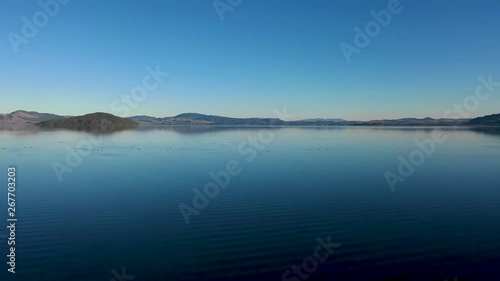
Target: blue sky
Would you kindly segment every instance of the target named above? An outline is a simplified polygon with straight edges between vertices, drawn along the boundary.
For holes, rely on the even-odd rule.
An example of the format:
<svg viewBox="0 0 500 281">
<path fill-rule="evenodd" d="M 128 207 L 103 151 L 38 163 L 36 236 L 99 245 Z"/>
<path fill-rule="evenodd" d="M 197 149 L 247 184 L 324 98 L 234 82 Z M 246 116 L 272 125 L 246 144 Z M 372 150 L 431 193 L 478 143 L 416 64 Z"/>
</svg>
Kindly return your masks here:
<svg viewBox="0 0 500 281">
<path fill-rule="evenodd" d="M 161 70 L 170 73 L 169 77 L 148 93 L 147 98 L 130 111 L 130 115 L 170 116 L 185 112 L 194 112 L 239 117 L 273 117 L 272 109 L 285 107 L 299 118 L 328 117 L 356 120 L 409 117 L 440 117 L 446 110 L 473 93 L 478 83 L 477 77 L 492 74 L 495 81 L 500 81 L 499 53 L 500 4 L 494 0 L 463 1 L 401 0 L 402 13 L 392 16 L 391 20 L 360 54 L 353 55 L 351 63 L 347 63 L 339 45 L 343 42 L 354 44 L 354 27 L 364 28 L 373 18 L 369 11 L 386 9 L 389 1 L 371 0 L 360 1 L 246 0 L 225 15 L 221 21 L 211 0 L 106 1 L 88 0 L 73 0 L 66 4 L 25 44 L 18 45 L 19 53 L 15 52 L 7 35 L 12 32 L 22 36 L 23 16 L 31 20 L 41 8 L 38 1 L 5 0 L 0 3 L 1 26 L 0 57 L 1 97 L 0 112 L 9 112 L 20 109 L 71 115 L 100 111 L 110 112 L 113 101 L 130 92 L 147 74 L 146 67 L 159 65 Z M 471 114 L 477 116 L 500 112 L 500 90 Z"/>
</svg>

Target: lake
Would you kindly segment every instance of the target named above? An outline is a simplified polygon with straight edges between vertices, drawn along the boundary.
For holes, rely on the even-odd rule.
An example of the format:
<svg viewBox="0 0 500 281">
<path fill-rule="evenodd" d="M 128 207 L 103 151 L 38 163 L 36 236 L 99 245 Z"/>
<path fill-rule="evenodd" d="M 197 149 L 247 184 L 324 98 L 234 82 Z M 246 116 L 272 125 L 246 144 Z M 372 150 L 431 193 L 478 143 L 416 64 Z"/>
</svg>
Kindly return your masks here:
<svg viewBox="0 0 500 281">
<path fill-rule="evenodd" d="M 0 207 L 0 255 L 2 259 L 2 280 L 74 281 L 177 280 L 421 280 L 496 280 L 500 274 L 500 203 L 500 131 L 493 129 L 350 127 L 297 127 L 277 128 L 255 127 L 142 127 L 138 129 L 101 135 L 64 131 L 0 130 L 0 180 L 3 184 Z M 7 273 L 9 249 L 7 242 L 7 169 L 12 166 L 16 168 L 16 229 L 15 274 Z M 434 141 L 438 133 L 440 142 Z"/>
</svg>

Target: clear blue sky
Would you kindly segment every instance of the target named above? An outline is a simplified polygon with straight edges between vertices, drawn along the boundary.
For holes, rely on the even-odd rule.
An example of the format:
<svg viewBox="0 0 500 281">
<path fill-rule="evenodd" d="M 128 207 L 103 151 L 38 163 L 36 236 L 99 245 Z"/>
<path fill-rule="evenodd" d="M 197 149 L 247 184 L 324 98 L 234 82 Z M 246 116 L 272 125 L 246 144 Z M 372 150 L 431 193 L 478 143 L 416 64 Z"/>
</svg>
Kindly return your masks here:
<svg viewBox="0 0 500 281">
<path fill-rule="evenodd" d="M 185 112 L 193 112 L 240 117 L 273 117 L 272 109 L 285 107 L 300 118 L 331 117 L 356 120 L 409 117 L 440 117 L 444 111 L 474 92 L 478 76 L 491 74 L 500 82 L 500 2 L 493 0 L 451 0 L 443 1 L 421 0 L 401 0 L 402 12 L 393 16 L 390 24 L 382 30 L 360 54 L 353 56 L 349 65 L 338 45 L 342 42 L 353 43 L 355 25 L 363 28 L 372 18 L 369 11 L 385 9 L 389 0 L 342 1 L 324 0 L 311 1 L 299 0 L 276 1 L 270 0 L 245 0 L 220 20 L 211 0 L 181 0 L 133 1 L 73 0 L 61 7 L 59 12 L 27 43 L 19 45 L 19 53 L 15 53 L 7 35 L 11 32 L 21 34 L 23 15 L 32 21 L 34 13 L 41 10 L 37 0 L 5 0 L 0 3 L 0 33 L 3 38 L 0 42 L 1 113 L 22 109 L 71 115 L 100 111 L 111 112 L 111 103 L 141 83 L 146 66 L 159 66 L 171 75 L 129 114 L 136 115 L 170 116 Z M 500 90 L 475 112 L 476 116 L 500 112 Z"/>
</svg>

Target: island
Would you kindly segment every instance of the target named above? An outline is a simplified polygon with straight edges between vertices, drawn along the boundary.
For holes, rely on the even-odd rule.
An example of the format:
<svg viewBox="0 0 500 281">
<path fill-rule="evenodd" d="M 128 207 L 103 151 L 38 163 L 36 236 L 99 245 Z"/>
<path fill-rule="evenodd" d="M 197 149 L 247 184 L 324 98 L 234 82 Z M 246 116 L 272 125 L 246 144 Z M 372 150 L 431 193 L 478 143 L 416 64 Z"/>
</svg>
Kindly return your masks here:
<svg viewBox="0 0 500 281">
<path fill-rule="evenodd" d="M 128 129 L 136 127 L 138 124 L 136 121 L 118 117 L 108 113 L 99 112 L 80 116 L 63 118 L 61 119 L 55 119 L 41 122 L 34 124 L 43 128 L 77 130 L 81 131 L 100 132 L 110 132 Z"/>
</svg>

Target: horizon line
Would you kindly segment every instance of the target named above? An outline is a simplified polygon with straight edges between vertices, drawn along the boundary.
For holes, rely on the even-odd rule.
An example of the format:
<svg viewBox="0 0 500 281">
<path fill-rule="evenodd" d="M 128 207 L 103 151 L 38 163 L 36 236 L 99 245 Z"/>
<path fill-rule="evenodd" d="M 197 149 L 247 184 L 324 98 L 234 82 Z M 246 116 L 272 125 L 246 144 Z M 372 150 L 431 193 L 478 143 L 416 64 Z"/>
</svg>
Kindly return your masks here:
<svg viewBox="0 0 500 281">
<path fill-rule="evenodd" d="M 171 116 L 165 116 L 161 117 L 143 114 L 133 115 L 125 117 L 119 116 L 109 112 L 99 112 L 101 111 L 87 113 L 80 115 L 61 115 L 56 113 L 48 112 L 41 112 L 34 110 L 29 110 L 20 109 L 7 113 L 0 113 L 1 114 L 13 114 L 17 112 L 23 112 L 43 114 L 49 114 L 61 116 L 66 117 L 75 117 L 98 113 L 104 113 L 113 115 L 118 117 L 125 118 L 129 118 L 142 116 L 147 117 L 162 119 L 163 118 L 174 118 L 180 115 L 187 114 L 198 114 L 208 116 L 212 116 L 228 118 L 241 119 L 278 119 L 282 121 L 290 122 L 297 121 L 312 120 L 316 119 L 323 120 L 336 119 L 345 121 L 350 122 L 362 122 L 377 121 L 392 120 L 413 119 L 422 120 L 426 119 L 441 120 L 452 120 L 473 119 L 493 115 L 500 114 L 500 113 L 493 113 L 480 116 L 470 117 L 450 117 L 446 118 L 444 117 L 436 118 L 428 116 L 420 118 L 416 117 L 404 117 L 389 119 L 385 118 L 365 120 L 351 120 L 338 117 L 331 117 L 325 118 L 317 117 L 300 119 L 290 120 L 282 120 L 278 117 L 235 117 L 220 115 L 209 114 L 193 112 L 186 112 L 178 114 Z"/>
</svg>

